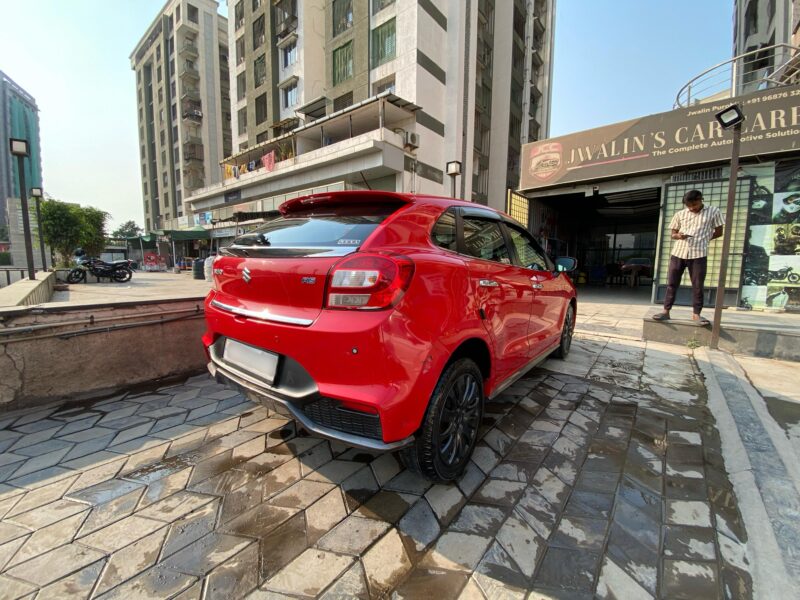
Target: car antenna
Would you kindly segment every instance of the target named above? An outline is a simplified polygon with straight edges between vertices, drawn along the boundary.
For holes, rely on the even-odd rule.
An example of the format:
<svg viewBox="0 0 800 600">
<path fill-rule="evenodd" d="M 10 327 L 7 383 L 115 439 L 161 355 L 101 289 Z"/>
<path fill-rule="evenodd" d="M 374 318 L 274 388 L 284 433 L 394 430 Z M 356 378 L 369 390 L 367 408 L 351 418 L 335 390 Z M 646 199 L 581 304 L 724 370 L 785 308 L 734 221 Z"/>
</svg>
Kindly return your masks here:
<svg viewBox="0 0 800 600">
<path fill-rule="evenodd" d="M 372 190 L 371 186 L 370 186 L 365 177 L 362 170 L 361 172 L 360 170 L 360 174 L 364 183 L 368 189 L 368 190 Z"/>
</svg>

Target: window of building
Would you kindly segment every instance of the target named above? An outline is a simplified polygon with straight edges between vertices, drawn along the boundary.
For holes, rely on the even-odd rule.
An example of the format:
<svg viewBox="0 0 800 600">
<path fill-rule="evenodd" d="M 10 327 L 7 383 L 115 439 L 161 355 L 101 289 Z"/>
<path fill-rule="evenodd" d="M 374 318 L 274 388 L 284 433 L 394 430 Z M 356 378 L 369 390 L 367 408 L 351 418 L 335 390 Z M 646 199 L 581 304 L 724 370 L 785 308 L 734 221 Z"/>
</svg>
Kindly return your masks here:
<svg viewBox="0 0 800 600">
<path fill-rule="evenodd" d="M 172 81 L 170 84 L 170 90 L 171 96 L 173 99 L 176 95 L 176 85 L 175 81 Z"/>
<path fill-rule="evenodd" d="M 336 37 L 353 26 L 353 19 L 352 0 L 333 0 L 333 36 Z"/>
<path fill-rule="evenodd" d="M 246 142 L 244 142 L 239 144 L 239 151 L 241 151 L 246 150 L 249 146 L 250 145 Z"/>
<path fill-rule="evenodd" d="M 511 113 L 509 123 L 509 137 L 513 140 L 519 141 L 521 133 L 521 119 Z"/>
<path fill-rule="evenodd" d="M 181 17 L 181 8 L 180 4 L 176 6 L 175 15 L 175 22 L 179 24 Z"/>
<path fill-rule="evenodd" d="M 353 76 L 353 42 L 351 41 L 338 48 L 333 51 L 333 85 L 337 85 L 340 83 L 349 79 Z"/>
<path fill-rule="evenodd" d="M 288 108 L 297 104 L 298 100 L 298 88 L 297 83 L 294 83 L 282 89 L 283 106 L 284 108 Z"/>
<path fill-rule="evenodd" d="M 379 12 L 388 6 L 394 3 L 396 0 L 372 0 L 372 13 L 375 14 Z"/>
<path fill-rule="evenodd" d="M 163 103 L 164 96 L 163 89 L 164 88 L 159 88 L 158 91 L 158 101 L 159 103 Z"/>
<path fill-rule="evenodd" d="M 253 22 L 253 50 L 257 50 L 259 48 L 264 44 L 265 40 L 265 15 L 262 15 Z"/>
<path fill-rule="evenodd" d="M 158 45 L 156 47 L 156 60 L 159 61 L 161 60 L 161 47 L 162 46 Z"/>
<path fill-rule="evenodd" d="M 297 58 L 297 46 L 296 42 L 292 42 L 286 46 L 281 50 L 282 54 L 282 62 L 284 69 L 292 65 L 296 62 Z"/>
<path fill-rule="evenodd" d="M 396 50 L 396 20 L 393 18 L 373 30 L 372 35 L 372 66 L 373 68 L 389 61 L 395 58 Z"/>
<path fill-rule="evenodd" d="M 345 109 L 353 104 L 353 92 L 351 91 L 338 97 L 334 99 L 333 104 L 333 111 L 336 112 Z"/>
<path fill-rule="evenodd" d="M 238 65 L 244 62 L 245 58 L 245 38 L 246 37 L 242 36 L 235 41 L 236 50 L 236 64 Z"/>
<path fill-rule="evenodd" d="M 193 4 L 188 4 L 187 7 L 188 20 L 193 23 L 198 24 L 199 22 L 199 13 L 198 8 L 192 5 Z"/>
<path fill-rule="evenodd" d="M 274 7 L 275 23 L 279 28 L 290 20 L 297 17 L 297 0 L 273 0 Z"/>
<path fill-rule="evenodd" d="M 161 130 L 159 134 L 160 141 L 161 145 L 164 145 L 165 143 L 165 131 L 163 130 Z"/>
<path fill-rule="evenodd" d="M 266 55 L 264 54 L 256 59 L 254 63 L 254 85 L 256 89 L 265 82 L 267 73 L 266 64 Z"/>
<path fill-rule="evenodd" d="M 174 176 L 176 184 L 180 184 L 181 180 L 181 174 L 180 169 L 176 169 L 175 171 L 175 175 Z"/>
<path fill-rule="evenodd" d="M 168 53 L 171 57 L 174 53 L 174 37 L 170 37 L 168 40 L 167 45 L 168 49 Z"/>
<path fill-rule="evenodd" d="M 165 170 L 162 174 L 162 182 L 165 187 L 168 185 L 168 175 L 166 171 Z"/>
<path fill-rule="evenodd" d="M 262 123 L 267 120 L 267 97 L 266 92 L 255 99 L 256 126 Z"/>
<path fill-rule="evenodd" d="M 240 101 L 244 99 L 246 95 L 246 72 L 241 72 L 237 77 L 237 100 Z"/>
<path fill-rule="evenodd" d="M 235 23 L 235 29 L 239 30 L 238 29 L 244 25 L 245 16 L 244 5 L 244 0 L 239 0 L 235 5 L 234 13 Z"/>
<path fill-rule="evenodd" d="M 140 148 L 140 154 L 142 159 L 144 159 L 146 154 L 146 150 L 144 145 L 143 144 Z"/>
<path fill-rule="evenodd" d="M 238 134 L 242 135 L 246 134 L 247 126 L 247 111 L 246 107 L 238 110 Z"/>
<path fill-rule="evenodd" d="M 395 76 L 393 73 L 392 75 L 381 80 L 380 80 L 374 84 L 374 89 L 373 94 L 379 94 L 387 91 L 391 93 L 395 93 Z"/>
<path fill-rule="evenodd" d="M 173 120 L 177 119 L 177 106 L 176 104 L 172 104 L 171 107 L 171 115 Z"/>
<path fill-rule="evenodd" d="M 157 68 L 157 81 L 160 82 L 162 81 L 162 67 L 159 65 Z"/>
<path fill-rule="evenodd" d="M 252 11 L 255 12 L 261 6 L 262 2 L 262 0 L 252 0 Z"/>
<path fill-rule="evenodd" d="M 174 125 L 172 130 L 173 134 L 173 139 L 176 144 L 178 141 L 178 129 L 177 125 Z"/>
<path fill-rule="evenodd" d="M 270 138 L 269 131 L 264 131 L 256 136 L 256 143 L 260 143 L 266 141 Z"/>
</svg>

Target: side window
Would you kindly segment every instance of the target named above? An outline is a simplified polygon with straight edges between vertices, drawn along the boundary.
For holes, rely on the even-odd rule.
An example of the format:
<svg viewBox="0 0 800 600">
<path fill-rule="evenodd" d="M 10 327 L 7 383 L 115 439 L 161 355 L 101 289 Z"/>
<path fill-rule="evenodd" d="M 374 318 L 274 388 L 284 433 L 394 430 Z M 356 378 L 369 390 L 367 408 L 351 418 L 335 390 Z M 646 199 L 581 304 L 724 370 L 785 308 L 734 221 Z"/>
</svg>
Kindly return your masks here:
<svg viewBox="0 0 800 600">
<path fill-rule="evenodd" d="M 551 265 L 543 251 L 540 248 L 528 235 L 515 227 L 508 225 L 510 236 L 518 257 L 522 266 L 528 269 L 543 271 L 552 270 Z"/>
<path fill-rule="evenodd" d="M 456 225 L 455 214 L 449 210 L 443 213 L 433 228 L 431 234 L 433 243 L 443 248 L 453 251 L 457 251 L 457 244 Z"/>
<path fill-rule="evenodd" d="M 511 265 L 510 255 L 501 230 L 500 223 L 496 221 L 466 216 L 463 220 L 465 246 L 467 254 L 479 258 Z"/>
</svg>

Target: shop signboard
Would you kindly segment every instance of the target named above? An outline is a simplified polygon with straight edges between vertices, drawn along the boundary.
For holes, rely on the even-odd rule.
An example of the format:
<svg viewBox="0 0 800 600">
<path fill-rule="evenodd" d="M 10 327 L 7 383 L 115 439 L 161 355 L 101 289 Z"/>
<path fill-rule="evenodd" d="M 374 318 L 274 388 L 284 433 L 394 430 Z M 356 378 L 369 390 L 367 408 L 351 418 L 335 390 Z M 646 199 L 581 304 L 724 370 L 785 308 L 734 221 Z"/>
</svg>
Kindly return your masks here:
<svg viewBox="0 0 800 600">
<path fill-rule="evenodd" d="M 521 155 L 520 190 L 533 190 L 569 184 L 729 160 L 731 153 L 732 135 L 722 129 L 714 117 L 715 113 L 734 103 L 739 103 L 745 115 L 741 143 L 741 157 L 760 156 L 800 150 L 800 85 L 766 90 L 748 95 L 671 111 L 524 145 Z"/>
</svg>

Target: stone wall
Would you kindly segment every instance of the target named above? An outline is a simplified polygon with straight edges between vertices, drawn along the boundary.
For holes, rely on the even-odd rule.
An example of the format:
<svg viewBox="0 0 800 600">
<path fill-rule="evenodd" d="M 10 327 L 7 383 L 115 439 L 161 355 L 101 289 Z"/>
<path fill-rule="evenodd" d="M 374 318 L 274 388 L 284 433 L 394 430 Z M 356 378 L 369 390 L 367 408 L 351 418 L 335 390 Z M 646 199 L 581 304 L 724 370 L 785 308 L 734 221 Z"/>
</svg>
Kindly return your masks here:
<svg viewBox="0 0 800 600">
<path fill-rule="evenodd" d="M 205 367 L 206 357 L 201 340 L 205 326 L 203 318 L 203 299 L 139 302 L 93 306 L 0 308 L 0 411 L 40 404 L 65 397 L 82 398 L 96 396 L 123 386 L 130 386 L 163 378 L 201 371 Z"/>
</svg>

